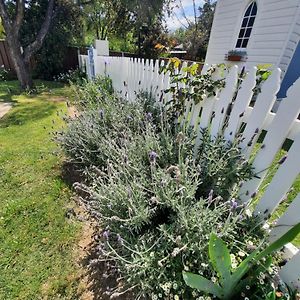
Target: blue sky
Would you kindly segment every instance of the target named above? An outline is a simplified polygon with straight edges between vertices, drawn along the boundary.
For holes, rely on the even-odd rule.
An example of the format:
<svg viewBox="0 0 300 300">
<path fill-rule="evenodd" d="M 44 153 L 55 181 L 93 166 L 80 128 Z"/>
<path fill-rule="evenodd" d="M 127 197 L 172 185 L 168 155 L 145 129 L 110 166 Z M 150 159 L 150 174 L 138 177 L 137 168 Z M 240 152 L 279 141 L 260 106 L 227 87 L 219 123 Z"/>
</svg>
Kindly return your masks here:
<svg viewBox="0 0 300 300">
<path fill-rule="evenodd" d="M 173 15 L 166 20 L 169 30 L 173 31 L 178 28 L 183 26 L 183 24 L 187 26 L 187 21 L 183 14 L 189 19 L 194 19 L 193 0 L 176 0 L 174 4 L 174 11 Z M 196 0 L 195 2 L 197 7 L 202 6 L 204 2 L 203 0 Z M 181 1 L 182 5 L 184 9 L 184 14 L 183 11 L 181 7 L 180 2 L 180 1 Z M 175 7 L 179 5 L 179 8 Z"/>
</svg>

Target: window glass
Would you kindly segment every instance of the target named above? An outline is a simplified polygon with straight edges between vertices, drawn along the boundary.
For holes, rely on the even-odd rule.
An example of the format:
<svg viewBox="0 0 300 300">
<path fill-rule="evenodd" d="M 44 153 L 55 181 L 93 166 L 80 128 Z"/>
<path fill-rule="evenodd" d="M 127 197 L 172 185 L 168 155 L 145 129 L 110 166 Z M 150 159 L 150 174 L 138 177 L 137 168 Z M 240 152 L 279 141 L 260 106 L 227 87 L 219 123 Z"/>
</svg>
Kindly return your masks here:
<svg viewBox="0 0 300 300">
<path fill-rule="evenodd" d="M 236 48 L 246 48 L 248 44 L 254 24 L 256 15 L 257 15 L 257 5 L 255 1 L 248 6 L 248 7 L 245 12 L 238 38 L 236 45 Z"/>
</svg>

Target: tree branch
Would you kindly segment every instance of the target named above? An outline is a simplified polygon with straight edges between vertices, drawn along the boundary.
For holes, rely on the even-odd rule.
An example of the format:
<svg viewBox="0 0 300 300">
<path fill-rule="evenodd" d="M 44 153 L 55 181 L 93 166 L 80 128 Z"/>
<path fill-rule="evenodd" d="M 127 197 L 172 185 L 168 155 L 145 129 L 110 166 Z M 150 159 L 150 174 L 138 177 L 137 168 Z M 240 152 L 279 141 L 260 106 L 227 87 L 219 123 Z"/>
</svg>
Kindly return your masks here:
<svg viewBox="0 0 300 300">
<path fill-rule="evenodd" d="M 23 20 L 24 14 L 25 3 L 24 0 L 16 0 L 16 12 L 14 24 L 14 28 L 13 28 L 16 34 L 18 34 L 19 31 Z"/>
<path fill-rule="evenodd" d="M 6 32 L 9 33 L 11 32 L 12 26 L 11 21 L 6 9 L 5 5 L 4 0 L 0 0 L 0 14 L 3 24 L 3 26 Z"/>
<path fill-rule="evenodd" d="M 44 22 L 43 23 L 40 30 L 37 35 L 35 41 L 28 45 L 24 51 L 24 57 L 25 63 L 29 63 L 32 55 L 37 51 L 39 50 L 49 30 L 53 14 L 55 0 L 49 0 Z M 0 0 L 0 1 L 4 1 L 2 0 Z"/>
</svg>

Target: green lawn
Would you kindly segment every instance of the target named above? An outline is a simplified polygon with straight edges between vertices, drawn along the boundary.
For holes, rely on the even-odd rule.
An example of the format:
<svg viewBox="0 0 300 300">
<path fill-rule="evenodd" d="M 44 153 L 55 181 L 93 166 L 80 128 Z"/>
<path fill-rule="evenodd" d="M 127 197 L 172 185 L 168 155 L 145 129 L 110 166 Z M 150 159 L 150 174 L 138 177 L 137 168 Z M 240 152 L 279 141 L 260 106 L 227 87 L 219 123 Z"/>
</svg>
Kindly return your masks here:
<svg viewBox="0 0 300 300">
<path fill-rule="evenodd" d="M 38 95 L 28 95 L 19 93 L 17 82 L 0 82 L 0 101 L 11 101 L 15 107 L 0 121 L 0 299 L 76 299 L 78 268 L 74 262 L 73 249 L 80 231 L 80 227 L 78 223 L 65 217 L 66 210 L 70 204 L 70 190 L 60 177 L 60 169 L 61 159 L 53 154 L 56 149 L 55 145 L 51 140 L 51 131 L 62 126 L 62 121 L 57 112 L 66 111 L 66 105 L 60 100 L 68 94 L 68 88 L 54 83 L 46 83 Z M 41 81 L 36 84 L 41 85 Z"/>
</svg>

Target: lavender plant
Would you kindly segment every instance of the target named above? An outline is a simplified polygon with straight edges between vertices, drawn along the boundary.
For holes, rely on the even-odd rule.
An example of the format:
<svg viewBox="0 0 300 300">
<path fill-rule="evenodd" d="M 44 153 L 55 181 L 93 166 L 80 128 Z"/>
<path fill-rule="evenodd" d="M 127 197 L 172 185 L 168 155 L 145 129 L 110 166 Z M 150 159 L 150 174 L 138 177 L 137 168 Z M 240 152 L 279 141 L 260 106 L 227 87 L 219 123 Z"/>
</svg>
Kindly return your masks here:
<svg viewBox="0 0 300 300">
<path fill-rule="evenodd" d="M 101 90 L 95 81 L 77 90 L 79 114 L 77 118 L 67 120 L 67 127 L 57 138 L 69 159 L 80 167 L 87 181 L 75 184 L 76 190 L 80 193 L 82 201 L 92 217 L 96 220 L 100 229 L 98 243 L 98 260 L 108 262 L 110 275 L 116 277 L 118 282 L 110 291 L 111 297 L 131 291 L 137 299 L 144 297 L 148 299 L 196 299 L 206 294 L 186 287 L 180 271 L 200 272 L 204 276 L 213 280 L 217 275 L 214 269 L 208 262 L 207 250 L 210 235 L 213 231 L 225 241 L 236 258 L 237 262 L 253 250 L 250 246 L 262 243 L 264 235 L 257 220 L 249 214 L 248 208 L 236 201 L 235 188 L 242 181 L 252 177 L 251 165 L 244 162 L 237 144 L 228 144 L 222 139 L 211 140 L 205 132 L 195 160 L 194 153 L 195 136 L 193 130 L 181 131 L 180 126 L 167 122 L 163 113 L 143 96 L 133 103 L 118 98 L 114 95 Z"/>
<path fill-rule="evenodd" d="M 241 185 L 246 181 L 252 178 L 255 174 L 254 170 L 251 164 L 242 154 L 239 146 L 241 141 L 241 137 L 237 137 L 233 142 L 226 141 L 223 136 L 217 136 L 214 140 L 211 136 L 209 130 L 206 129 L 201 132 L 201 142 L 197 152 L 196 159 L 197 163 L 201 166 L 200 172 L 202 181 L 197 191 L 197 197 L 207 197 L 212 189 L 214 194 L 222 197 L 227 200 L 232 196 L 233 190 Z"/>
<path fill-rule="evenodd" d="M 71 90 L 73 95 L 72 104 L 76 106 L 78 110 L 82 111 L 92 109 L 98 108 L 104 103 L 109 102 L 115 97 L 111 79 L 107 77 L 98 76 L 92 81 L 84 80 L 79 84 L 76 82 L 71 82 Z"/>
</svg>

